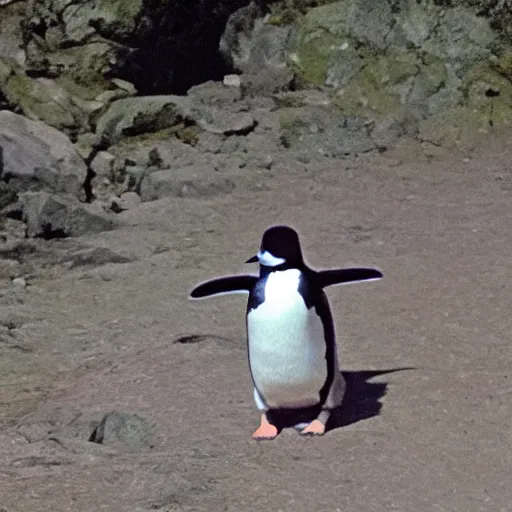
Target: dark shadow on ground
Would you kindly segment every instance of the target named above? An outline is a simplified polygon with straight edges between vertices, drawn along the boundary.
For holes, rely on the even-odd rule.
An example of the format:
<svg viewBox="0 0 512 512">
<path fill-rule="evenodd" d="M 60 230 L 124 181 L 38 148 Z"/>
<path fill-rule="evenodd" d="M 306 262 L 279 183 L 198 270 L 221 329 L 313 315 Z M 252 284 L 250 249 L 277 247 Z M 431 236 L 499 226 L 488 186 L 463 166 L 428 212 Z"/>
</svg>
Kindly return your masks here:
<svg viewBox="0 0 512 512">
<path fill-rule="evenodd" d="M 386 395 L 388 383 L 384 382 L 369 382 L 375 377 L 400 371 L 411 370 L 415 368 L 409 367 L 392 369 L 378 370 L 345 371 L 341 372 L 346 382 L 347 386 L 345 396 L 341 407 L 332 414 L 330 420 L 327 425 L 327 431 L 346 426 L 379 415 L 382 407 L 381 399 Z"/>
<path fill-rule="evenodd" d="M 376 370 L 346 371 L 341 372 L 346 382 L 347 386 L 343 402 L 340 408 L 333 412 L 326 426 L 328 431 L 346 426 L 379 415 L 382 407 L 381 400 L 387 392 L 387 382 L 369 382 L 375 377 L 395 372 L 415 369 L 411 367 L 403 367 L 394 369 Z M 286 410 L 282 409 L 269 411 L 269 420 L 280 429 L 294 426 L 302 422 L 309 422 L 316 418 L 320 411 L 318 406 L 305 409 L 297 410 Z"/>
</svg>

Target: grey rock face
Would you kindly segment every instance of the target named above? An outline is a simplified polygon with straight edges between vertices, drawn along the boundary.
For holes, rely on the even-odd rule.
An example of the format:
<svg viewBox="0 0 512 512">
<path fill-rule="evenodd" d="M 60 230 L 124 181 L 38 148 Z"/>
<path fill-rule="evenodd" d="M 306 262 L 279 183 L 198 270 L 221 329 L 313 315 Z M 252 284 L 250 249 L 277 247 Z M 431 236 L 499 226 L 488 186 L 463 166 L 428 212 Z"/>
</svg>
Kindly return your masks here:
<svg viewBox="0 0 512 512">
<path fill-rule="evenodd" d="M 10 185 L 17 191 L 21 192 L 29 190 L 45 190 L 56 193 L 64 193 L 78 195 L 82 192 L 82 185 L 86 176 L 86 165 L 67 136 L 61 132 L 38 121 L 33 121 L 9 111 L 0 111 L 0 145 L 3 150 L 3 164 L 0 168 L 0 179 Z"/>
</svg>

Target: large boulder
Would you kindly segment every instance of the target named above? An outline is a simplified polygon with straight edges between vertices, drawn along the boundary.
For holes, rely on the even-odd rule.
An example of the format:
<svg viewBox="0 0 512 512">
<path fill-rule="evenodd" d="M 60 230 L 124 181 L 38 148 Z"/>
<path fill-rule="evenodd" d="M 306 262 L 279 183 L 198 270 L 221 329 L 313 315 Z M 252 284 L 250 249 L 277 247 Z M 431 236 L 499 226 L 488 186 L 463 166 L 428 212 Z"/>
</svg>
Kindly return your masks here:
<svg viewBox="0 0 512 512">
<path fill-rule="evenodd" d="M 3 150 L 2 164 L 0 168 L 0 179 L 18 192 L 44 190 L 55 193 L 65 193 L 80 196 L 83 191 L 82 186 L 86 177 L 87 171 L 86 165 L 67 136 L 61 132 L 41 122 L 30 120 L 23 116 L 5 110 L 0 112 L 0 146 Z"/>
<path fill-rule="evenodd" d="M 41 0 L 34 2 L 29 2 L 24 22 L 25 38 L 29 69 L 34 73 L 55 76 L 67 73 L 79 83 L 92 83 L 103 80 L 103 75 L 119 65 L 131 49 L 125 42 L 134 37 L 137 26 L 142 14 L 142 0 L 123 1 L 119 0 L 88 0 L 78 3 L 71 0 Z"/>
<path fill-rule="evenodd" d="M 68 90 L 57 84 L 54 80 L 46 78 L 31 78 L 19 69 L 11 68 L 11 72 L 0 82 L 0 89 L 8 104 L 16 108 L 25 116 L 33 120 L 41 121 L 55 128 L 72 133 L 78 132 L 81 126 L 86 126 L 86 114 L 77 104 Z M 101 108 L 101 104 L 91 105 L 91 110 Z M 5 70 L 8 64 L 4 62 L 0 64 Z"/>
<path fill-rule="evenodd" d="M 70 236 L 79 236 L 90 233 L 95 233 L 113 229 L 114 225 L 113 219 L 103 211 L 98 203 L 90 204 L 82 203 L 72 196 L 57 196 L 43 191 L 39 192 L 27 192 L 20 197 L 23 219 L 27 226 L 27 235 L 31 237 L 41 237 L 46 239 L 57 238 L 64 238 Z"/>
<path fill-rule="evenodd" d="M 158 131 L 178 124 L 183 118 L 183 98 L 176 96 L 169 95 L 167 96 L 152 96 L 121 99 L 113 102 L 105 113 L 97 119 L 96 133 L 111 144 L 115 143 L 125 137 Z"/>
</svg>

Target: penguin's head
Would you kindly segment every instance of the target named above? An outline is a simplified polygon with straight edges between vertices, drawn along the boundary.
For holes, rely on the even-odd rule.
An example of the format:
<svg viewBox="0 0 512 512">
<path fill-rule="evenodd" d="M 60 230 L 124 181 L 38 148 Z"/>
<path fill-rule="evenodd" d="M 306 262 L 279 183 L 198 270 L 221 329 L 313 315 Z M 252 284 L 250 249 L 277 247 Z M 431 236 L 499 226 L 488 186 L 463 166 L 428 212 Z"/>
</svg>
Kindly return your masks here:
<svg viewBox="0 0 512 512">
<path fill-rule="evenodd" d="M 250 263 L 259 262 L 261 266 L 270 267 L 279 267 L 283 266 L 292 267 L 299 267 L 304 264 L 298 234 L 295 230 L 287 226 L 281 225 L 271 227 L 264 232 L 261 243 L 259 252 L 254 256 L 249 259 L 246 263 Z"/>
</svg>

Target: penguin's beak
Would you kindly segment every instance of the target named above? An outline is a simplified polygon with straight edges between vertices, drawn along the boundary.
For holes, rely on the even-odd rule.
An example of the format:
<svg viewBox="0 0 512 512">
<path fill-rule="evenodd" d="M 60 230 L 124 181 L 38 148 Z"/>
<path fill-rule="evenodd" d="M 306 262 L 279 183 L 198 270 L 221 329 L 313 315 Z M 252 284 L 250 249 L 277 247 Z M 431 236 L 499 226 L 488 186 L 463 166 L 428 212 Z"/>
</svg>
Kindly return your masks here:
<svg viewBox="0 0 512 512">
<path fill-rule="evenodd" d="M 258 255 L 254 255 L 254 256 L 250 258 L 245 262 L 246 264 L 251 263 L 255 263 L 259 261 Z"/>
</svg>

